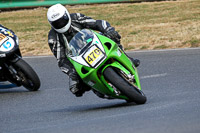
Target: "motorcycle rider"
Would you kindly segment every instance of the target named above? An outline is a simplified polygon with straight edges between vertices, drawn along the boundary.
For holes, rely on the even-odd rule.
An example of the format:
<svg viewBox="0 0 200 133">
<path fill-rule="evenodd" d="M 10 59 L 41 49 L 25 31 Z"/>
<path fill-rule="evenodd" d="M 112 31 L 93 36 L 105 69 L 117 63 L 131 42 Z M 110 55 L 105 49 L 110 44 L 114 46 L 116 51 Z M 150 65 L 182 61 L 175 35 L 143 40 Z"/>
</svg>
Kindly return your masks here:
<svg viewBox="0 0 200 133">
<path fill-rule="evenodd" d="M 85 14 L 78 13 L 74 13 L 70 14 L 66 8 L 63 5 L 59 4 L 55 4 L 48 9 L 47 14 L 48 22 L 49 22 L 51 26 L 51 30 L 49 31 L 48 38 L 48 43 L 50 48 L 54 55 L 57 59 L 58 63 L 58 65 L 62 71 L 68 75 L 70 80 L 69 84 L 70 88 L 70 91 L 78 97 L 82 96 L 85 91 L 90 90 L 90 86 L 89 88 L 86 84 L 85 85 L 78 75 L 76 71 L 71 63 L 66 57 L 68 52 L 65 46 L 65 43 L 69 43 L 70 41 L 77 32 L 85 28 L 99 31 L 117 43 L 121 49 L 123 49 L 121 44 L 120 43 L 120 39 L 121 37 L 115 29 L 115 28 L 110 25 L 107 21 L 103 20 L 95 20 L 90 17 L 83 15 Z M 129 57 L 135 65 L 136 67 L 139 65 L 140 61 L 136 59 L 135 60 Z"/>
</svg>

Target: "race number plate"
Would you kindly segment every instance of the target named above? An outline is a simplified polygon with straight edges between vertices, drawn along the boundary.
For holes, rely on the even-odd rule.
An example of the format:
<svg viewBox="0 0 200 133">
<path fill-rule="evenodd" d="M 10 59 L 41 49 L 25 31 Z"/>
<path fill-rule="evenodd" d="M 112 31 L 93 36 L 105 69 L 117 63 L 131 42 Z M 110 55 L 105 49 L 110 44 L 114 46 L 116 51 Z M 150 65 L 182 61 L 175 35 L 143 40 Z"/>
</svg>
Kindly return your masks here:
<svg viewBox="0 0 200 133">
<path fill-rule="evenodd" d="M 7 36 L 3 35 L 5 34 L 0 33 L 0 46 L 6 41 L 8 40 Z"/>
<path fill-rule="evenodd" d="M 93 45 L 83 56 L 83 57 L 87 63 L 93 67 L 100 61 L 104 58 L 104 53 L 95 45 Z"/>
</svg>

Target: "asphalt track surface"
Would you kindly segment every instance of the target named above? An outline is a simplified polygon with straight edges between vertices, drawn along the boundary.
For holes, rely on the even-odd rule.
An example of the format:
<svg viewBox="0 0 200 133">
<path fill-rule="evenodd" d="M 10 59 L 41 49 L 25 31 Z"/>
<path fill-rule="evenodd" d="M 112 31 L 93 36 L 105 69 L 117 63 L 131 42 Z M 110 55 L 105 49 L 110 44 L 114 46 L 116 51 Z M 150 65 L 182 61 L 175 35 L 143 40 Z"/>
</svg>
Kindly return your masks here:
<svg viewBox="0 0 200 133">
<path fill-rule="evenodd" d="M 35 70 L 39 75 L 42 84 L 40 90 L 36 92 L 29 92 L 21 86 L 17 88 L 1 82 L 0 89 L 0 133 L 112 133 L 131 133 L 199 133 L 200 131 L 200 49 L 181 49 L 177 50 L 157 51 L 127 52 L 130 56 L 141 59 L 141 64 L 138 69 L 141 81 L 142 88 L 148 99 L 146 104 L 141 105 L 129 104 L 122 100 L 112 100 L 100 99 L 91 92 L 85 93 L 83 97 L 77 98 L 71 94 L 68 88 L 68 79 L 65 74 L 62 73 L 57 66 L 57 63 L 54 57 L 28 57 L 24 58 Z"/>
</svg>

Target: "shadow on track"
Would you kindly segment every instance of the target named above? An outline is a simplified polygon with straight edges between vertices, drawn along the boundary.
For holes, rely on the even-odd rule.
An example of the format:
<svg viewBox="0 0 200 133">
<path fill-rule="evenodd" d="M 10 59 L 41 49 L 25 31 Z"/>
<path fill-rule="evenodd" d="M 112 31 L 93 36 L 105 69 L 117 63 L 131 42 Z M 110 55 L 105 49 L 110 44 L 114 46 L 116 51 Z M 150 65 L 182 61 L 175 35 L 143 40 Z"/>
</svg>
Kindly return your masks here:
<svg viewBox="0 0 200 133">
<path fill-rule="evenodd" d="M 58 112 L 56 113 L 61 112 L 59 113 L 63 112 L 61 113 L 67 112 L 65 113 L 69 112 L 78 113 L 88 112 L 107 110 L 118 108 L 122 108 L 130 106 L 137 106 L 137 104 L 133 103 L 120 102 L 120 103 L 118 102 L 116 103 L 112 104 L 114 103 L 94 104 L 86 105 L 72 106 L 68 106 L 67 108 L 55 110 L 49 111 L 46 112 L 55 112 L 53 113 Z"/>
</svg>

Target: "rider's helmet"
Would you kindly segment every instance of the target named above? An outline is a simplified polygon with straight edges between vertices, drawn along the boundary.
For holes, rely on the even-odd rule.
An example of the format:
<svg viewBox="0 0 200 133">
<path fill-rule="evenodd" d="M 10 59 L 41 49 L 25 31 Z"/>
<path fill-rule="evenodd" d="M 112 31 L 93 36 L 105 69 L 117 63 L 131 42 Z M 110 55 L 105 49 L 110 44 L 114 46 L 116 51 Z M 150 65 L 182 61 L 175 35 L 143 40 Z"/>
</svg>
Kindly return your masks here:
<svg viewBox="0 0 200 133">
<path fill-rule="evenodd" d="M 48 9 L 47 16 L 49 22 L 53 29 L 54 28 L 57 32 L 61 33 L 65 33 L 70 28 L 71 24 L 71 19 L 70 15 L 68 11 L 63 5 L 59 4 L 56 4 L 52 6 Z"/>
</svg>

